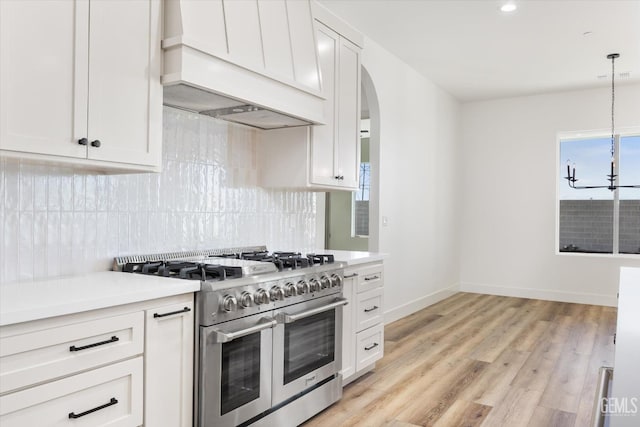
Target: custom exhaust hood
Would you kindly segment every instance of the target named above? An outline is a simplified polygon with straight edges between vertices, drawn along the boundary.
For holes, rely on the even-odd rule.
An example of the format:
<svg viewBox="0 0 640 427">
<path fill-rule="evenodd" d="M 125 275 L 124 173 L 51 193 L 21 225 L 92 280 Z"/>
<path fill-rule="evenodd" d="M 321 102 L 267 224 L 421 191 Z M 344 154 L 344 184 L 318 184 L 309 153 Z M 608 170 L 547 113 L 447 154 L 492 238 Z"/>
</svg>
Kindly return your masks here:
<svg viewBox="0 0 640 427">
<path fill-rule="evenodd" d="M 241 1 L 225 0 L 213 2 L 193 0 L 176 0 L 165 3 L 165 24 L 163 44 L 164 66 L 162 81 L 164 88 L 164 104 L 265 130 L 319 124 L 323 124 L 324 99 L 320 90 L 320 76 L 310 3 L 299 0 L 263 0 Z"/>
</svg>

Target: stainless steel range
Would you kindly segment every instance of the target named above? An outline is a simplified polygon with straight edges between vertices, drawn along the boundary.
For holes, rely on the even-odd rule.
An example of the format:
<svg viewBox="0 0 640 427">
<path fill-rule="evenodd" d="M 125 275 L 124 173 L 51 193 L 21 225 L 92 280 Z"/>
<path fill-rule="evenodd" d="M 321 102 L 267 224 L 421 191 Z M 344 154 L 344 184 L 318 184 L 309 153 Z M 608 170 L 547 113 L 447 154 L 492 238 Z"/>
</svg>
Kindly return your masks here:
<svg viewBox="0 0 640 427">
<path fill-rule="evenodd" d="M 194 382 L 194 420 L 197 427 L 256 426 L 295 426 L 342 398 L 341 362 L 342 307 L 347 301 L 342 297 L 343 265 L 328 255 L 310 254 L 305 256 L 295 252 L 267 252 L 263 246 L 246 250 L 217 250 L 116 258 L 116 268 L 126 271 L 164 276 L 169 278 L 201 280 L 201 291 L 196 294 L 196 344 Z"/>
</svg>

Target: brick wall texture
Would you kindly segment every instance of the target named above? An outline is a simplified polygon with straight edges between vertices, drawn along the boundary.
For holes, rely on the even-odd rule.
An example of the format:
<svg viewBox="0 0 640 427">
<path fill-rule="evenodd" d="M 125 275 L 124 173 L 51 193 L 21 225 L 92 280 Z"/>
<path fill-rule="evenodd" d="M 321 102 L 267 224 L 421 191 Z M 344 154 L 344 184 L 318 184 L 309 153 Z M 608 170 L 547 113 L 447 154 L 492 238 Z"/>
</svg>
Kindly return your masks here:
<svg viewBox="0 0 640 427">
<path fill-rule="evenodd" d="M 571 245 L 577 247 L 579 252 L 612 252 L 613 242 L 613 200 L 561 200 L 560 205 L 560 233 L 559 240 L 561 249 Z M 620 200 L 620 224 L 619 253 L 640 253 L 640 200 Z"/>
</svg>

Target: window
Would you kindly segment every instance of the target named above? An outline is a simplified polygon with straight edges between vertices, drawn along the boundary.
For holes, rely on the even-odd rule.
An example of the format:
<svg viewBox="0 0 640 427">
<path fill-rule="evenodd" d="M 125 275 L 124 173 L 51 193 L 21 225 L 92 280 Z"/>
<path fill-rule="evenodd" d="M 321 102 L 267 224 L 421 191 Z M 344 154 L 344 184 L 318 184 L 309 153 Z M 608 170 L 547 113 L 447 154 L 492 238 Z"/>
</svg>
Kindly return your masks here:
<svg viewBox="0 0 640 427">
<path fill-rule="evenodd" d="M 558 240 L 560 252 L 600 253 L 613 254 L 640 254 L 640 189 L 620 189 L 613 191 L 606 189 L 571 189 L 564 178 L 567 174 L 567 164 L 576 168 L 576 186 L 608 185 L 607 176 L 610 172 L 610 157 L 611 137 L 601 137 L 560 139 L 560 174 L 558 194 L 559 198 L 559 225 Z M 619 135 L 615 137 L 618 185 L 640 185 L 640 133 L 632 135 Z"/>
<path fill-rule="evenodd" d="M 353 207 L 353 232 L 355 236 L 369 236 L 369 204 L 370 182 L 370 162 L 363 162 L 360 164 L 359 183 L 359 189 L 354 194 Z"/>
</svg>

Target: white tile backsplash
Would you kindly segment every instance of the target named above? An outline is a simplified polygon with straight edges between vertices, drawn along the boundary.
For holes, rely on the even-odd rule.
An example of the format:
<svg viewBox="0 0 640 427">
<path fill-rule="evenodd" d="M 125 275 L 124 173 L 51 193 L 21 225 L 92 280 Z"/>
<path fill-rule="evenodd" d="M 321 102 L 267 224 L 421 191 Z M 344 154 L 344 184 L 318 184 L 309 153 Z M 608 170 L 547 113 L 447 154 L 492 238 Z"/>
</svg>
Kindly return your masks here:
<svg viewBox="0 0 640 427">
<path fill-rule="evenodd" d="M 272 250 L 309 250 L 315 246 L 316 197 L 314 193 L 264 189 L 257 186 L 256 146 L 259 142 L 257 131 L 204 116 L 165 107 L 163 129 L 163 173 L 108 175 L 87 173 L 63 166 L 30 163 L 0 157 L 0 282 L 22 281 L 109 269 L 114 257 L 121 255 L 257 245 L 265 244 Z"/>
</svg>

